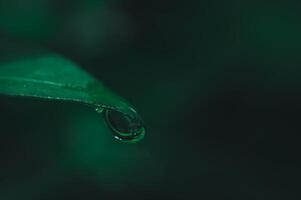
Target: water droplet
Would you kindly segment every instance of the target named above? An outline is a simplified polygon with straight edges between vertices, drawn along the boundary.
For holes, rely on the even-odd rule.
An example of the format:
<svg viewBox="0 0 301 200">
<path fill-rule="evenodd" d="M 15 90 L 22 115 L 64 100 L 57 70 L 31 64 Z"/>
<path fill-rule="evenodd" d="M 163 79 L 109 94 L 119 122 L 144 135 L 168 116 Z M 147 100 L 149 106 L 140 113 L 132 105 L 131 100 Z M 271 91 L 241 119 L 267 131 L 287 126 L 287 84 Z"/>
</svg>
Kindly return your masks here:
<svg viewBox="0 0 301 200">
<path fill-rule="evenodd" d="M 109 109 L 107 109 L 103 112 L 106 122 L 113 133 L 114 137 L 119 140 L 121 141 L 134 143 L 140 140 L 144 137 L 145 132 L 145 128 L 143 122 L 137 114 L 133 115 L 128 115 L 121 112 Z"/>
<path fill-rule="evenodd" d="M 104 109 L 102 107 L 98 107 L 94 110 L 98 113 L 102 113 Z"/>
</svg>

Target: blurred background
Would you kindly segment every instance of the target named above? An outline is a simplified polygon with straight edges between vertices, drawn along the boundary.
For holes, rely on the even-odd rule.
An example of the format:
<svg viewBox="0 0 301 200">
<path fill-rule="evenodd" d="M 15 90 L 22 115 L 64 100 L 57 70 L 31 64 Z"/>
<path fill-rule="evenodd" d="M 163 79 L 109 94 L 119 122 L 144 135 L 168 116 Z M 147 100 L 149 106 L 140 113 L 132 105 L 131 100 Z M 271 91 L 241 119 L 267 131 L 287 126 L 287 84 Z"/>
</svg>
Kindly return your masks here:
<svg viewBox="0 0 301 200">
<path fill-rule="evenodd" d="M 17 40 L 49 49 L 74 61 L 114 91 L 127 99 L 135 106 L 146 122 L 147 130 L 145 139 L 136 144 L 124 144 L 115 140 L 108 134 L 102 118 L 89 108 L 72 103 L 0 96 L 0 200 L 50 200 L 77 199 L 81 200 L 118 199 L 232 199 L 242 200 L 299 199 L 300 173 L 300 132 L 301 90 L 300 67 L 301 3 L 293 0 L 269 3 L 256 0 L 251 2 L 231 1 L 202 1 L 156 0 L 150 1 L 128 0 L 0 0 L 0 32 Z"/>
</svg>

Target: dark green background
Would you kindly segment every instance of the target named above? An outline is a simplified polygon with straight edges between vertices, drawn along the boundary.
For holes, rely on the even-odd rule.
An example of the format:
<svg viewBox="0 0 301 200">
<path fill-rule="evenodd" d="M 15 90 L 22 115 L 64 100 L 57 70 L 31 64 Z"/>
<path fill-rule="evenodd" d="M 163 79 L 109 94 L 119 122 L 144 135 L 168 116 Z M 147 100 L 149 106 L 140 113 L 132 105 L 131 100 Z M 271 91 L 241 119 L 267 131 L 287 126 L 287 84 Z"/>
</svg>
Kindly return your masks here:
<svg viewBox="0 0 301 200">
<path fill-rule="evenodd" d="M 0 200 L 114 199 L 233 199 L 242 200 L 297 199 L 300 186 L 300 128 L 301 92 L 300 65 L 301 5 L 298 1 L 266 2 L 256 0 L 251 2 L 231 1 L 203 1 L 155 0 L 151 1 L 131 0 L 78 0 L 74 1 L 48 0 L 0 0 L 0 31 L 21 41 L 37 45 L 54 51 L 74 61 L 119 94 L 134 104 L 148 125 L 145 140 L 133 145 L 118 142 L 110 135 L 102 133 L 106 127 L 100 116 L 84 106 L 63 102 L 52 102 L 27 98 L 0 97 L 1 120 L 0 137 Z"/>
</svg>

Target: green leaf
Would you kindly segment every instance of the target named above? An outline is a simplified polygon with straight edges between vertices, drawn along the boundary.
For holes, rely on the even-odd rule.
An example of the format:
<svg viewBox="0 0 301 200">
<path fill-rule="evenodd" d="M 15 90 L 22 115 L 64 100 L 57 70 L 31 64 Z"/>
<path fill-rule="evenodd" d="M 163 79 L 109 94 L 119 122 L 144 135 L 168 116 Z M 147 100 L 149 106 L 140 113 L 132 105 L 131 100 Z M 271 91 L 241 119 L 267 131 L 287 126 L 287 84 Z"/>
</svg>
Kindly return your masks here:
<svg viewBox="0 0 301 200">
<path fill-rule="evenodd" d="M 53 53 L 37 53 L 27 52 L 24 54 L 13 51 L 14 59 L 7 59 L 11 54 L 0 49 L 0 94 L 15 96 L 31 97 L 63 101 L 69 101 L 82 103 L 93 107 L 97 112 L 102 113 L 108 125 L 116 138 L 122 141 L 135 142 L 143 138 L 145 130 L 142 120 L 133 107 L 122 98 L 115 94 L 104 86 L 101 82 L 97 80 L 79 67 L 74 63 Z"/>
</svg>

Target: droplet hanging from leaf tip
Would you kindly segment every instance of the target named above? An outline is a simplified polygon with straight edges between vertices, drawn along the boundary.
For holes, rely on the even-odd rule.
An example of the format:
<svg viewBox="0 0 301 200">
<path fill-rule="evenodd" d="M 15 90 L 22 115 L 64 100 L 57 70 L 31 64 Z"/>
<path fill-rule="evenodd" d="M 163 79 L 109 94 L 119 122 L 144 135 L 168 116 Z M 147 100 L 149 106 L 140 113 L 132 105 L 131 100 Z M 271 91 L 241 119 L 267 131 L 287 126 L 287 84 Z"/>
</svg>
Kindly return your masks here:
<svg viewBox="0 0 301 200">
<path fill-rule="evenodd" d="M 138 115 L 131 116 L 115 110 L 107 109 L 103 111 L 104 117 L 107 124 L 111 130 L 115 138 L 121 141 L 126 142 L 134 143 L 140 141 L 144 136 L 145 132 L 145 128 L 143 122 Z"/>
</svg>

